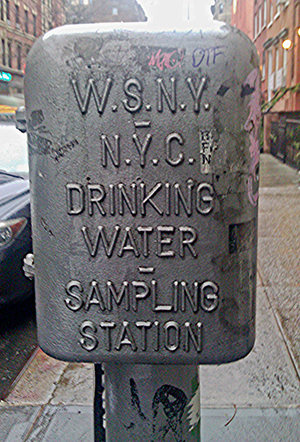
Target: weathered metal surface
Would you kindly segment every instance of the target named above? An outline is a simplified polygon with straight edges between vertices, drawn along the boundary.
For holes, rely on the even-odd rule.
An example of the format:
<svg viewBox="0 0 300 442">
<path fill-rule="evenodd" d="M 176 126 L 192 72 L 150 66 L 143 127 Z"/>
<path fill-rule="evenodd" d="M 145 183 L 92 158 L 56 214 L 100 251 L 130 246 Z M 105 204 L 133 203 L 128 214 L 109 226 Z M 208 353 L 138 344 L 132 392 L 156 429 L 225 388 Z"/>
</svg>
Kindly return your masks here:
<svg viewBox="0 0 300 442">
<path fill-rule="evenodd" d="M 129 440 L 137 442 L 149 441 L 156 442 L 166 441 L 183 442 L 200 442 L 200 385 L 198 371 L 198 367 L 189 365 L 166 366 L 135 364 L 104 364 L 105 394 L 105 438 L 106 442 Z M 95 438 L 95 442 L 104 442 L 103 433 Z"/>
<path fill-rule="evenodd" d="M 38 330 L 40 346 L 48 353 L 59 358 L 76 361 L 146 363 L 222 363 L 244 357 L 253 346 L 255 331 L 256 242 L 258 182 L 258 133 L 260 113 L 260 82 L 257 55 L 251 42 L 239 31 L 227 28 L 212 32 L 149 32 L 147 26 L 129 30 L 99 25 L 58 29 L 48 34 L 36 43 L 28 59 L 25 82 L 31 181 Z"/>
</svg>

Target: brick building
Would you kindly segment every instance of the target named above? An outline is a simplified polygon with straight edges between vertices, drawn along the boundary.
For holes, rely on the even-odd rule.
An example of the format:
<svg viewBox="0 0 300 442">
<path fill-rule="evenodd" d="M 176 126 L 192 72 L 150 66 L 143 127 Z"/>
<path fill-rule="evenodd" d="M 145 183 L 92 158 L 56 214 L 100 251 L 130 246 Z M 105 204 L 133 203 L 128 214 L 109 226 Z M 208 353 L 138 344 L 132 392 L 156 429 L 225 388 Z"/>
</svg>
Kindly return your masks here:
<svg viewBox="0 0 300 442">
<path fill-rule="evenodd" d="M 267 40 L 267 34 L 270 21 L 269 20 L 268 0 L 255 0 L 255 2 L 252 2 L 252 7 L 253 7 L 251 16 L 252 20 L 252 38 L 254 42 L 258 52 L 260 59 L 261 72 L 262 92 L 263 101 L 268 100 L 267 92 L 268 84 L 268 77 L 266 74 L 266 56 L 267 56 L 264 45 Z"/>
<path fill-rule="evenodd" d="M 256 0 L 252 2 L 248 0 L 233 0 L 232 11 L 232 24 L 245 31 L 254 42 L 259 53 L 262 78 L 262 88 L 264 123 L 264 150 L 272 153 L 286 162 L 299 166 L 300 140 L 300 0 Z M 252 29 L 248 18 L 252 18 Z"/>
<path fill-rule="evenodd" d="M 65 22 L 65 0 L 38 0 L 41 4 L 40 9 L 41 7 L 41 30 L 42 34 L 46 33 L 50 29 L 63 25 Z"/>
<path fill-rule="evenodd" d="M 265 149 L 269 151 L 273 148 L 276 149 L 281 148 L 278 143 L 277 148 L 275 145 L 279 137 L 282 137 L 288 128 L 286 124 L 292 124 L 291 120 L 300 123 L 300 93 L 295 88 L 296 84 L 300 85 L 300 37 L 299 33 L 300 21 L 300 0 L 281 0 L 275 1 L 267 0 L 265 1 L 267 8 L 266 14 L 267 20 L 267 28 L 264 34 L 263 51 L 261 55 L 262 65 L 263 88 L 262 89 L 264 101 L 266 102 L 264 119 L 265 125 Z M 254 10 L 254 17 L 257 17 L 258 12 Z M 283 157 L 288 154 L 281 152 Z M 259 24 L 260 19 L 256 19 Z M 258 40 L 254 42 L 258 45 Z M 279 152 L 272 152 L 276 154 Z"/>
<path fill-rule="evenodd" d="M 254 0 L 232 0 L 231 24 L 237 27 L 243 31 L 252 41 L 254 37 L 254 20 L 253 16 L 254 4 Z"/>
<path fill-rule="evenodd" d="M 64 23 L 64 12 L 62 0 L 0 0 L 0 36 L 1 40 L 0 45 L 0 95 L 5 96 L 22 94 L 23 90 L 23 78 L 26 59 L 28 53 L 35 40 L 46 31 L 51 28 L 60 25 Z M 48 22 L 45 24 L 45 17 Z"/>
<path fill-rule="evenodd" d="M 147 18 L 143 9 L 137 0 L 66 0 L 66 17 L 67 23 L 71 23 L 75 24 L 84 23 L 111 22 L 134 22 L 147 21 Z"/>
<path fill-rule="evenodd" d="M 93 0 L 90 7 L 91 11 L 90 17 L 94 23 L 99 22 L 134 22 L 147 21 L 147 18 L 143 9 L 139 3 L 135 0 Z"/>
<path fill-rule="evenodd" d="M 232 0 L 213 0 L 216 2 L 215 3 L 211 8 L 214 20 L 222 21 L 228 24 L 232 23 L 231 22 L 231 16 Z"/>
</svg>

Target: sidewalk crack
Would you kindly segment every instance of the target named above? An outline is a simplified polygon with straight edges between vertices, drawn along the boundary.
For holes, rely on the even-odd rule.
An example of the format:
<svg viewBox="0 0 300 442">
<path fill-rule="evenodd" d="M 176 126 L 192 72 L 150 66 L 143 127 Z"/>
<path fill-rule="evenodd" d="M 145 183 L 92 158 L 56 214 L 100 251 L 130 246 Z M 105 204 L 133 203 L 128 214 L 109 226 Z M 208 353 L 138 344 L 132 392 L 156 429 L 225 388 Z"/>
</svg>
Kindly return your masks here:
<svg viewBox="0 0 300 442">
<path fill-rule="evenodd" d="M 54 384 L 55 384 L 55 387 L 52 392 L 50 396 L 49 397 L 48 401 L 46 405 L 51 405 L 51 403 L 54 398 L 55 394 L 58 389 L 63 377 L 64 377 L 67 370 L 69 366 L 69 362 L 64 368 L 61 373 L 61 374 L 58 379 Z"/>
<path fill-rule="evenodd" d="M 258 261 L 258 268 L 257 272 L 262 284 L 262 287 L 265 295 L 278 328 L 279 332 L 282 337 L 283 341 L 296 374 L 296 376 L 300 383 L 300 368 L 294 355 L 289 341 L 283 328 L 280 317 L 276 309 L 273 305 L 276 302 L 272 299 L 272 295 L 268 293 L 267 287 L 270 287 L 270 293 L 272 290 L 272 284 L 266 284 L 259 264 L 259 259 Z"/>
<path fill-rule="evenodd" d="M 42 415 L 46 405 L 41 405 L 39 410 L 35 418 L 30 427 L 26 432 L 24 436 L 24 441 L 22 442 L 27 442 L 34 429 L 37 422 L 38 422 Z"/>
</svg>

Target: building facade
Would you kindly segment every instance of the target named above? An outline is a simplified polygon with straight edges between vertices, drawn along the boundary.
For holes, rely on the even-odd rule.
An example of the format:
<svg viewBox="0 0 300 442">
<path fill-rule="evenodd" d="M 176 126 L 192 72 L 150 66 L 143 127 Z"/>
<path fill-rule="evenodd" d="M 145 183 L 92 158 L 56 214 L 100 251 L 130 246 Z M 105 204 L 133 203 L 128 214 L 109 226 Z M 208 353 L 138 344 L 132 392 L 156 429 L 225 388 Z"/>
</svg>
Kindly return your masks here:
<svg viewBox="0 0 300 442">
<path fill-rule="evenodd" d="M 253 41 L 254 35 L 254 21 L 253 17 L 254 5 L 254 0 L 232 0 L 231 23 L 234 26 L 240 29 Z"/>
<path fill-rule="evenodd" d="M 106 0 L 105 2 L 102 0 L 93 0 L 90 4 L 90 12 L 91 22 L 95 23 L 100 22 L 136 22 L 147 21 L 147 18 L 143 9 L 139 3 L 135 0 Z"/>
<path fill-rule="evenodd" d="M 66 22 L 74 24 L 87 23 L 110 22 L 129 22 L 146 21 L 147 18 L 143 9 L 137 0 L 66 0 Z"/>
<path fill-rule="evenodd" d="M 230 25 L 231 21 L 232 0 L 214 0 L 215 2 L 211 9 L 213 16 L 214 20 L 222 21 Z"/>
<path fill-rule="evenodd" d="M 300 85 L 300 0 L 259 0 L 254 8 L 254 41 L 260 54 L 262 77 L 262 94 L 264 102 L 264 150 L 272 153 L 287 162 L 296 165 L 294 160 L 297 155 L 296 142 L 300 142 L 289 138 L 289 134 L 300 132 L 298 128 L 300 124 L 300 93 L 297 89 Z"/>
<path fill-rule="evenodd" d="M 255 0 L 253 3 L 253 7 L 251 16 L 252 20 L 252 38 L 255 44 L 260 59 L 261 77 L 261 82 L 262 98 L 264 103 L 268 98 L 267 94 L 268 82 L 268 77 L 266 74 L 267 63 L 266 56 L 267 56 L 264 45 L 267 40 L 267 36 L 270 22 L 269 20 L 270 18 L 268 4 L 268 0 Z"/>
<path fill-rule="evenodd" d="M 299 163 L 300 143 L 300 0 L 254 0 L 252 4 L 249 0 L 233 0 L 232 11 L 232 24 L 245 31 L 254 42 L 260 58 L 261 71 L 264 126 L 264 150 L 272 153 L 283 160 L 295 166 Z M 252 19 L 252 30 L 247 18 L 249 15 Z"/>
<path fill-rule="evenodd" d="M 50 28 L 60 25 L 64 23 L 64 12 L 62 0 L 0 0 L 0 96 L 17 96 L 23 94 L 23 79 L 27 55 L 31 47 L 37 38 Z M 47 20 L 47 24 L 45 26 L 45 16 Z"/>
<path fill-rule="evenodd" d="M 65 0 L 39 0 L 41 3 L 41 27 L 42 35 L 48 31 L 53 28 L 60 26 L 65 23 Z"/>
<path fill-rule="evenodd" d="M 41 34 L 41 17 L 39 4 L 33 0 L 29 0 L 25 3 L 20 1 L 8 0 L 0 0 L 0 26 L 1 46 L 0 71 L 3 73 L 0 82 L 0 94 L 5 95 L 12 93 L 21 93 L 23 89 L 23 77 L 25 60 L 28 53 L 37 36 Z"/>
</svg>

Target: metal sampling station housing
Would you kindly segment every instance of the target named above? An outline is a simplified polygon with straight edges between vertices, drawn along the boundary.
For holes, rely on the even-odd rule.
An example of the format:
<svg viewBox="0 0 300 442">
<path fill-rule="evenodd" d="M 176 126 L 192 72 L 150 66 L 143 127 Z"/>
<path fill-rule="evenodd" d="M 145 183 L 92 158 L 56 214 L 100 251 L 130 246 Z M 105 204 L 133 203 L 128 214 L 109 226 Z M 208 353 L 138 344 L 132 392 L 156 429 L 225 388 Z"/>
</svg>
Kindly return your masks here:
<svg viewBox="0 0 300 442">
<path fill-rule="evenodd" d="M 255 337 L 255 314 L 258 175 L 260 111 L 260 71 L 255 47 L 240 31 L 226 26 L 214 31 L 181 31 L 149 29 L 146 24 L 97 24 L 55 29 L 38 40 L 31 51 L 26 66 L 25 87 L 30 169 L 37 315 L 39 344 L 45 352 L 59 359 L 97 363 L 188 364 L 219 364 L 243 358 L 252 348 Z"/>
</svg>

